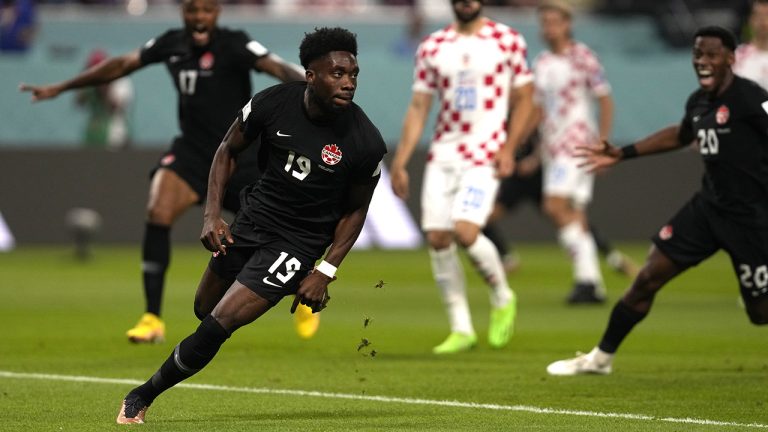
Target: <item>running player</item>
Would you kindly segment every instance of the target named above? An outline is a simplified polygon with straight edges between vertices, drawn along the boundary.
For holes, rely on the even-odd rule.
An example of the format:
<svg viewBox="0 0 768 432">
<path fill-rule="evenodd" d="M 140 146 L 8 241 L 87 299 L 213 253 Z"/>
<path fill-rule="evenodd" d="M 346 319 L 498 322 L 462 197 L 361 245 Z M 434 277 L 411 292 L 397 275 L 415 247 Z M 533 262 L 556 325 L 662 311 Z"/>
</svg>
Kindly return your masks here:
<svg viewBox="0 0 768 432">
<path fill-rule="evenodd" d="M 196 297 L 196 313 L 205 317 L 195 332 L 179 343 L 157 372 L 144 384 L 130 391 L 124 399 L 116 423 L 142 423 L 147 409 L 159 394 L 202 369 L 235 330 L 255 320 L 274 306 L 286 295 L 297 294 L 291 312 L 301 302 L 318 313 L 329 300 L 327 285 L 335 279 L 337 268 L 351 248 L 363 225 L 369 204 L 379 177 L 386 146 L 379 132 L 353 100 L 359 71 L 355 35 L 341 28 L 321 28 L 305 36 L 300 47 L 300 60 L 306 71 L 306 81 L 277 85 L 259 93 L 246 105 L 230 128 L 215 155 L 209 180 L 204 222 L 201 241 L 214 255 L 202 278 Z M 260 135 L 267 164 L 260 181 L 246 189 L 242 205 L 231 228 L 221 218 L 221 203 L 236 157 Z M 324 255 L 325 259 L 315 267 L 315 261 Z"/>
<path fill-rule="evenodd" d="M 739 281 L 741 295 L 750 321 L 758 326 L 768 324 L 768 145 L 768 93 L 755 82 L 734 75 L 732 69 L 737 40 L 728 30 L 720 27 L 703 27 L 696 32 L 693 48 L 693 64 L 700 86 L 687 100 L 684 117 L 679 125 L 667 127 L 629 146 L 618 148 L 607 143 L 582 149 L 588 167 L 593 170 L 610 166 L 629 158 L 673 150 L 696 143 L 704 161 L 705 169 L 702 187 L 653 238 L 653 245 L 643 268 L 628 290 L 614 308 L 600 343 L 590 353 L 550 364 L 546 370 L 553 375 L 571 375 L 587 373 L 606 374 L 611 373 L 613 357 L 625 337 L 649 312 L 657 293 L 672 279 L 687 269 L 700 263 L 721 249 L 728 253 Z"/>
<path fill-rule="evenodd" d="M 538 120 L 542 143 L 543 179 L 543 211 L 557 227 L 559 242 L 572 259 L 574 286 L 566 301 L 571 304 L 605 302 L 605 290 L 599 266 L 595 241 L 589 230 L 586 208 L 591 199 L 594 177 L 579 166 L 573 152 L 576 146 L 596 142 L 609 137 L 612 125 L 613 103 L 610 94 L 611 88 L 604 75 L 603 69 L 594 53 L 582 43 L 572 39 L 572 13 L 568 4 L 558 1 L 549 1 L 540 6 L 538 12 L 541 34 L 548 48 L 536 57 L 534 65 L 536 107 L 533 118 Z M 596 101 L 599 108 L 599 123 L 595 123 L 592 105 Z"/>
<path fill-rule="evenodd" d="M 507 213 L 514 211 L 518 206 L 527 201 L 534 205 L 537 209 L 541 209 L 543 200 L 542 189 L 543 173 L 542 173 L 538 134 L 534 134 L 520 146 L 516 154 L 516 169 L 512 176 L 502 179 L 494 208 L 482 233 L 493 242 L 502 258 L 505 271 L 509 273 L 516 271 L 520 265 L 520 258 L 518 254 L 507 242 L 499 226 L 499 220 Z M 597 230 L 594 224 L 590 223 L 588 228 L 595 241 L 598 250 L 604 257 L 608 265 L 617 272 L 633 278 L 637 273 L 637 266 L 630 258 L 614 247 L 610 241 Z"/>
<path fill-rule="evenodd" d="M 751 31 L 751 39 L 749 43 L 745 43 L 738 46 L 735 53 L 735 63 L 733 69 L 736 74 L 754 81 L 761 85 L 764 88 L 768 89 L 768 0 L 753 0 L 749 21 L 749 28 Z"/>
<path fill-rule="evenodd" d="M 252 95 L 250 71 L 264 72 L 284 82 L 304 79 L 302 68 L 286 62 L 243 32 L 216 26 L 221 8 L 218 0 L 184 0 L 181 4 L 184 27 L 170 30 L 148 42 L 140 49 L 102 62 L 70 79 L 55 84 L 42 86 L 21 85 L 21 90 L 33 92 L 33 101 L 54 98 L 64 91 L 111 82 L 149 65 L 163 62 L 172 78 L 178 95 L 178 116 L 181 135 L 175 138 L 169 151 L 163 155 L 156 167 L 152 170 L 142 251 L 142 269 L 146 309 L 136 326 L 127 331 L 127 337 L 133 342 L 161 342 L 165 337 L 165 324 L 160 318 L 166 271 L 170 262 L 170 230 L 175 221 L 192 206 L 200 203 L 205 198 L 208 175 L 215 150 L 228 128 L 232 117 Z M 225 199 L 225 209 L 235 212 L 239 207 L 238 191 L 256 179 L 253 170 L 241 170 L 234 176 Z M 301 316 L 307 319 L 296 327 L 301 337 L 307 337 L 316 330 L 318 317 L 302 309 Z M 240 164 L 253 165 L 256 158 L 254 150 Z"/>
<path fill-rule="evenodd" d="M 506 345 L 512 332 L 516 310 L 516 298 L 508 285 L 500 257 L 492 242 L 480 232 L 493 206 L 500 177 L 510 176 L 514 167 L 514 151 L 523 134 L 524 126 L 532 107 L 532 77 L 526 61 L 526 43 L 522 35 L 509 27 L 482 16 L 482 0 L 452 0 L 455 23 L 430 35 L 420 44 L 417 54 L 412 98 L 405 117 L 399 145 L 391 167 L 392 188 L 404 200 L 409 192 L 407 164 L 421 136 L 434 95 L 438 95 L 440 110 L 425 170 L 421 201 L 422 209 L 422 228 L 426 231 L 433 273 L 449 316 L 451 334 L 432 350 L 438 355 L 471 349 L 477 342 L 466 297 L 464 274 L 457 252 L 456 242 L 466 250 L 475 266 L 491 289 L 492 310 L 488 338 L 489 345 L 498 348 Z M 515 108 L 508 126 L 510 96 L 515 100 Z"/>
</svg>

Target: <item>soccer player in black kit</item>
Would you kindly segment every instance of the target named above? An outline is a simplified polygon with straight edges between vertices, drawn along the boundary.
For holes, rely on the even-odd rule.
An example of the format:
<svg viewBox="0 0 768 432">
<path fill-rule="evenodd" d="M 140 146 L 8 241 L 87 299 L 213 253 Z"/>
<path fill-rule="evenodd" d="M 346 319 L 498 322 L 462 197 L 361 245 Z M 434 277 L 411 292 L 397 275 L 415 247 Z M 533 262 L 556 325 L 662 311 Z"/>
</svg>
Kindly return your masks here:
<svg viewBox="0 0 768 432">
<path fill-rule="evenodd" d="M 287 295 L 296 294 L 292 310 L 301 302 L 316 312 L 324 308 L 329 298 L 326 286 L 335 279 L 336 269 L 350 250 L 362 228 L 370 201 L 377 183 L 386 146 L 379 132 L 353 100 L 358 76 L 356 36 L 342 28 L 320 28 L 305 36 L 300 46 L 300 60 L 306 71 L 306 81 L 277 85 L 258 93 L 241 111 L 216 152 L 210 174 L 201 241 L 214 255 L 202 278 L 196 297 L 196 314 L 205 316 L 197 330 L 178 345 L 156 373 L 144 384 L 130 391 L 124 399 L 116 423 L 142 423 L 147 409 L 159 394 L 203 368 L 235 330 L 257 319 Z M 266 167 L 259 182 L 246 189 L 242 207 L 230 228 L 221 217 L 221 205 L 226 185 L 239 154 L 257 138 L 261 139 L 261 156 L 266 158 Z M 325 253 L 324 260 L 315 267 L 315 262 Z"/>
<path fill-rule="evenodd" d="M 170 261 L 170 230 L 175 221 L 187 210 L 205 197 L 208 175 L 216 147 L 228 129 L 232 118 L 252 95 L 250 74 L 253 70 L 266 73 L 284 82 L 304 79 L 303 72 L 298 66 L 285 62 L 244 32 L 216 26 L 220 8 L 218 0 L 183 0 L 181 6 L 184 27 L 170 30 L 146 43 L 141 49 L 107 60 L 68 80 L 45 86 L 21 85 L 21 90 L 33 92 L 33 101 L 53 98 L 68 90 L 110 82 L 151 64 L 163 62 L 172 78 L 178 94 L 178 116 L 181 135 L 175 138 L 169 151 L 163 155 L 156 167 L 152 170 L 142 251 L 142 269 L 146 309 L 138 324 L 126 333 L 132 342 L 158 342 L 164 339 L 165 325 L 160 316 L 165 274 Z M 248 170 L 241 170 L 233 178 L 224 202 L 227 209 L 234 212 L 239 208 L 238 191 L 256 179 Z M 254 151 L 249 159 L 256 160 Z"/>
<path fill-rule="evenodd" d="M 582 149 L 586 165 L 591 169 L 606 167 L 625 159 L 673 150 L 696 143 L 705 165 L 702 187 L 653 238 L 653 245 L 645 264 L 631 286 L 614 308 L 601 341 L 590 353 L 550 364 L 546 370 L 552 375 L 609 374 L 614 354 L 625 337 L 649 312 L 656 294 L 668 281 L 722 249 L 729 254 L 739 282 L 741 294 L 749 320 L 756 325 L 768 325 L 768 93 L 755 82 L 734 75 L 732 69 L 736 44 L 735 37 L 726 29 L 719 27 L 703 27 L 696 32 L 693 50 L 693 65 L 700 87 L 687 100 L 684 117 L 679 125 L 667 127 L 629 146 L 618 148 L 606 143 L 600 147 Z"/>
</svg>

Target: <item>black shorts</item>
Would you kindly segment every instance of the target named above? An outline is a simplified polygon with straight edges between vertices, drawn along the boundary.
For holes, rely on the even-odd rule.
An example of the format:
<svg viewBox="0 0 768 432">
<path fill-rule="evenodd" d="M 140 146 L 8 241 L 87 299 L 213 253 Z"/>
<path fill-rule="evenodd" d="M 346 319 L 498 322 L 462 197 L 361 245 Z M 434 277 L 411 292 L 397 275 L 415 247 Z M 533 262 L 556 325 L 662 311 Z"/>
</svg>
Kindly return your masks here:
<svg viewBox="0 0 768 432">
<path fill-rule="evenodd" d="M 503 179 L 500 184 L 496 202 L 504 206 L 506 210 L 511 210 L 517 207 L 521 203 L 528 200 L 538 208 L 540 208 L 542 200 L 542 170 L 538 169 L 535 173 L 529 176 L 523 177 L 515 175 Z"/>
<path fill-rule="evenodd" d="M 768 227 L 748 226 L 741 224 L 708 203 L 697 193 L 652 239 L 657 248 L 683 269 L 696 265 L 722 248 L 728 253 L 739 282 L 742 297 L 745 302 L 754 302 L 768 297 Z"/>
<path fill-rule="evenodd" d="M 197 154 L 183 149 L 181 138 L 176 138 L 170 150 L 164 154 L 150 173 L 150 179 L 162 167 L 173 171 L 189 185 L 197 194 L 199 198 L 198 204 L 203 203 L 207 195 L 207 188 L 211 162 Z M 257 166 L 256 159 L 256 148 L 252 151 L 247 150 L 238 160 L 238 166 L 228 184 L 223 201 L 223 207 L 234 213 L 238 211 L 241 205 L 240 200 L 240 193 L 244 187 L 258 180 L 260 171 Z"/>
<path fill-rule="evenodd" d="M 314 267 L 316 259 L 299 254 L 289 243 L 273 234 L 269 233 L 259 233 L 253 237 L 257 240 L 248 240 L 233 233 L 235 243 L 227 248 L 227 255 L 220 254 L 211 258 L 209 262 L 209 269 L 218 276 L 228 281 L 236 280 L 250 289 L 257 294 L 275 305 L 285 296 L 295 294 L 301 281 L 305 278 Z"/>
</svg>

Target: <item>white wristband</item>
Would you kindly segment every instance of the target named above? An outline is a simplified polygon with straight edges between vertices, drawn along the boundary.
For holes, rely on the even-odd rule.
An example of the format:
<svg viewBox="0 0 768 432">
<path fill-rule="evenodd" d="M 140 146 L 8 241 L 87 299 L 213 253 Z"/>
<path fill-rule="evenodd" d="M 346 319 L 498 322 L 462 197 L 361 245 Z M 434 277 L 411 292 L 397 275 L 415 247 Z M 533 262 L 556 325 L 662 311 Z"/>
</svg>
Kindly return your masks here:
<svg viewBox="0 0 768 432">
<path fill-rule="evenodd" d="M 335 274 L 337 270 L 337 267 L 331 264 L 324 260 L 316 267 L 317 271 L 325 275 L 330 278 L 334 278 Z"/>
</svg>

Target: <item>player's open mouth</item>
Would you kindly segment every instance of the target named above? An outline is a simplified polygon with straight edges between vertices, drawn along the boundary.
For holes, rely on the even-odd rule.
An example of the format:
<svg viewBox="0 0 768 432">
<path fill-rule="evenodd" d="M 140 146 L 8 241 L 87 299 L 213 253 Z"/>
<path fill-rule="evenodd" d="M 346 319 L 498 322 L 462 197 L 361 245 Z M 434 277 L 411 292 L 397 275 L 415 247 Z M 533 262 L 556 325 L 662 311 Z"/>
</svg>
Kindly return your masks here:
<svg viewBox="0 0 768 432">
<path fill-rule="evenodd" d="M 714 85 L 714 80 L 713 71 L 706 69 L 697 69 L 697 73 L 699 80 L 700 85 L 703 87 L 709 87 Z"/>
<path fill-rule="evenodd" d="M 210 33 L 209 29 L 205 26 L 198 25 L 193 28 L 191 33 L 194 43 L 201 46 L 207 45 L 210 39 Z"/>
</svg>

